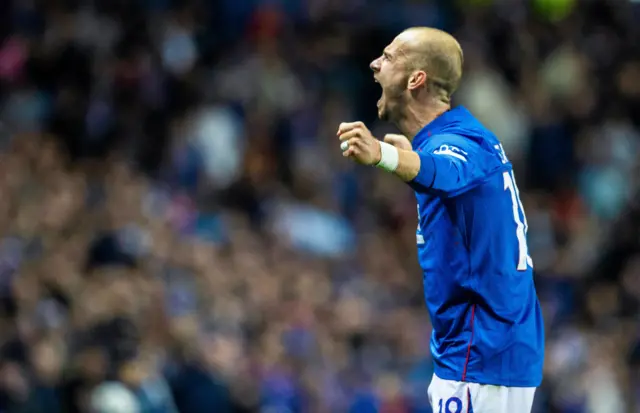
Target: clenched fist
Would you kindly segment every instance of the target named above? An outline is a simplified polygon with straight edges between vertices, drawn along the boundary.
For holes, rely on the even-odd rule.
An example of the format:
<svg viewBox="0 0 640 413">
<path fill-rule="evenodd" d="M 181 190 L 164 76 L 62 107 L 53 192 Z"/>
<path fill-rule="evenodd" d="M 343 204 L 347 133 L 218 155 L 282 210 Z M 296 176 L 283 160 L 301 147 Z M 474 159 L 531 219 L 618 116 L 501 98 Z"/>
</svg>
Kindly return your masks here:
<svg viewBox="0 0 640 413">
<path fill-rule="evenodd" d="M 378 164 L 381 158 L 381 154 L 380 141 L 374 137 L 368 129 L 363 123 L 358 121 L 350 123 L 341 123 L 338 128 L 337 135 L 342 143 L 341 146 L 343 149 L 343 156 L 351 158 L 357 162 L 364 165 L 374 165 Z"/>
</svg>

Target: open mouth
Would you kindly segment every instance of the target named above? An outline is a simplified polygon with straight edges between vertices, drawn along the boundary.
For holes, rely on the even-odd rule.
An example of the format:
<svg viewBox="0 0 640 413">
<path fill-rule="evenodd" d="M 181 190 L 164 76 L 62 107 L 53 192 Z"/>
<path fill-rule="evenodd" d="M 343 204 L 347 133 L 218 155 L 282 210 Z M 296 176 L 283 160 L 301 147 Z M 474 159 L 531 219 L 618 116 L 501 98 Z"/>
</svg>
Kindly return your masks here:
<svg viewBox="0 0 640 413">
<path fill-rule="evenodd" d="M 384 94 L 384 93 L 383 89 L 381 92 L 381 95 L 378 101 L 377 100 L 377 105 L 379 108 L 382 103 Z M 374 76 L 374 81 L 375 83 L 380 85 L 380 82 Z"/>
</svg>

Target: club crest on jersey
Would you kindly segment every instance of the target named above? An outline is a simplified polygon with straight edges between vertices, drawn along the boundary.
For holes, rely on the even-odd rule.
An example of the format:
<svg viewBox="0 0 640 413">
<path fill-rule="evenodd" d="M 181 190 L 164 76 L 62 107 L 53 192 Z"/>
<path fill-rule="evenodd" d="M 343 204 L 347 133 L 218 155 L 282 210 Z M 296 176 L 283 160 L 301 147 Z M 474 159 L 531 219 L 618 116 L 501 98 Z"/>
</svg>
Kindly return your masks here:
<svg viewBox="0 0 640 413">
<path fill-rule="evenodd" d="M 451 156 L 466 162 L 468 154 L 461 149 L 451 145 L 443 144 L 437 149 L 432 153 L 438 155 L 446 155 Z"/>
</svg>

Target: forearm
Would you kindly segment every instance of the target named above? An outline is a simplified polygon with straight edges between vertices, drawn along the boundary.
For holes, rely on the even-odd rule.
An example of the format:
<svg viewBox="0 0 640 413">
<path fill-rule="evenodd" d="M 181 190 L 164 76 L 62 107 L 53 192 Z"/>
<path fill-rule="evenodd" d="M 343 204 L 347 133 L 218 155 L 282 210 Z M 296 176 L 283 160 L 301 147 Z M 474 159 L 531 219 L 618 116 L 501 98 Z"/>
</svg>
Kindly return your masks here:
<svg viewBox="0 0 640 413">
<path fill-rule="evenodd" d="M 412 181 L 419 175 L 422 162 L 420 156 L 416 152 L 407 150 L 398 149 L 398 157 L 399 155 L 398 165 L 395 171 L 393 172 L 397 177 L 406 182 Z"/>
<path fill-rule="evenodd" d="M 382 143 L 381 151 L 385 159 L 391 160 L 391 162 L 380 162 L 378 166 L 394 174 L 408 184 L 417 191 L 421 191 L 431 187 L 435 184 L 437 163 L 433 155 L 426 153 L 420 153 L 410 150 L 395 148 L 391 149 L 386 143 Z"/>
<path fill-rule="evenodd" d="M 423 187 L 430 187 L 434 181 L 435 175 L 435 165 L 433 157 L 427 154 L 419 154 L 411 150 L 395 148 L 391 149 L 391 146 L 383 142 L 381 149 L 386 158 L 391 159 L 390 166 L 393 168 L 389 168 L 384 165 L 387 162 L 382 162 L 378 164 L 381 168 L 391 172 L 399 178 L 404 181 L 411 184 L 416 184 Z M 397 164 L 395 160 L 396 155 L 390 152 L 397 152 Z"/>
</svg>

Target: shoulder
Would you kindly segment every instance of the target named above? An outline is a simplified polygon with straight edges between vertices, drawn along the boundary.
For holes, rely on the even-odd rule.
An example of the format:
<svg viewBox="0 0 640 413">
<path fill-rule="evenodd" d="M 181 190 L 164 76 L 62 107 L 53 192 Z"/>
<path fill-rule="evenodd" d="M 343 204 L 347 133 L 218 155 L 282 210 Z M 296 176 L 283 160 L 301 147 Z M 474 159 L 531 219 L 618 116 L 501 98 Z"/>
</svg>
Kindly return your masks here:
<svg viewBox="0 0 640 413">
<path fill-rule="evenodd" d="M 450 145 L 458 147 L 463 149 L 466 148 L 471 148 L 474 144 L 474 142 L 461 135 L 447 133 L 445 134 L 440 134 L 434 135 L 427 139 L 423 145 L 423 148 L 427 150 L 435 150 L 442 145 Z"/>
<path fill-rule="evenodd" d="M 477 139 L 472 137 L 463 136 L 455 134 L 439 134 L 431 137 L 423 146 L 419 151 L 433 154 L 439 156 L 444 156 L 456 162 L 462 162 L 466 164 L 472 164 L 476 167 L 478 167 L 487 173 L 491 173 L 495 171 L 510 168 L 510 163 L 499 141 L 482 138 Z"/>
<path fill-rule="evenodd" d="M 441 134 L 430 137 L 418 151 L 429 153 L 436 155 L 451 157 L 463 161 L 468 161 L 471 157 L 476 157 L 482 152 L 482 148 L 474 141 L 459 135 L 451 134 Z"/>
</svg>

